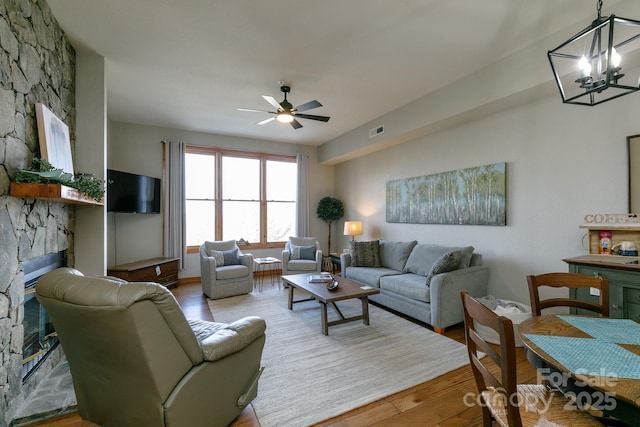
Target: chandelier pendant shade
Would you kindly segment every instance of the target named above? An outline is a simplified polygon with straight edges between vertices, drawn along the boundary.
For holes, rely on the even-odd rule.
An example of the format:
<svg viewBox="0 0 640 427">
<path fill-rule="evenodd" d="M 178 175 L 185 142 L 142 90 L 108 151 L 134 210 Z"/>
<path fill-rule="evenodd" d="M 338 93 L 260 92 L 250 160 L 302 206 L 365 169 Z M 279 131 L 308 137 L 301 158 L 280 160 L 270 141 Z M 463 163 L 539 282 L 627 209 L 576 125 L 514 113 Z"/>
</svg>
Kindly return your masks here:
<svg viewBox="0 0 640 427">
<path fill-rule="evenodd" d="M 618 17 L 612 14 L 608 17 L 601 17 L 602 0 L 598 0 L 597 9 L 598 16 L 590 25 L 554 49 L 547 53 L 563 102 L 572 104 L 592 106 L 638 91 L 640 87 L 640 21 Z"/>
</svg>

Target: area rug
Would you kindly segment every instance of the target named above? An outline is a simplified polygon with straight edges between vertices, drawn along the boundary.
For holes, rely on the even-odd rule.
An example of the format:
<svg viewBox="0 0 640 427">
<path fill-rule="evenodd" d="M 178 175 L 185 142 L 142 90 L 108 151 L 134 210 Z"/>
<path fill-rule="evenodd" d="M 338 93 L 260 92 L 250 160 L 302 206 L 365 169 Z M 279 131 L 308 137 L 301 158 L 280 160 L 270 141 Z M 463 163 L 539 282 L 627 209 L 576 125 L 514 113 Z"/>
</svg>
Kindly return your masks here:
<svg viewBox="0 0 640 427">
<path fill-rule="evenodd" d="M 370 304 L 370 326 L 358 321 L 330 327 L 328 337 L 321 333 L 319 304 L 314 301 L 294 304 L 293 312 L 287 309 L 288 290 L 276 289 L 208 302 L 215 321 L 229 323 L 245 316 L 254 315 L 265 319 L 267 326 L 267 337 L 262 359 L 265 370 L 259 384 L 258 397 L 251 403 L 262 427 L 307 426 L 327 419 L 434 378 L 468 363 L 466 346 Z M 338 306 L 345 316 L 358 314 L 362 308 L 359 300 L 338 302 Z M 329 307 L 329 320 L 337 319 L 336 313 Z M 304 294 L 296 292 L 296 300 Z"/>
</svg>

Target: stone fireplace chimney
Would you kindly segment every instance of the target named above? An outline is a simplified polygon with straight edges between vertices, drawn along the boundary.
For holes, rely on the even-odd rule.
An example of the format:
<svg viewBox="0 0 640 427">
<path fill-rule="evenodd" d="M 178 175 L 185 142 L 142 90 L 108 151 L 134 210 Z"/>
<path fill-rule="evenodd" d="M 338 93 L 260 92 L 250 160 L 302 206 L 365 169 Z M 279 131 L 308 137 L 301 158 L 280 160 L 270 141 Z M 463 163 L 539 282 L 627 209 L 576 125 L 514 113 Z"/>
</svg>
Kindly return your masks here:
<svg viewBox="0 0 640 427">
<path fill-rule="evenodd" d="M 73 246 L 75 222 L 75 206 L 9 196 L 9 184 L 19 170 L 31 166 L 33 157 L 40 157 L 35 110 L 35 103 L 40 102 L 46 105 L 62 120 L 69 125 L 73 152 L 75 136 L 75 50 L 53 16 L 45 0 L 17 1 L 0 0 L 0 120 L 0 340 L 0 427 L 9 425 L 13 414 L 39 379 L 39 373 L 23 384 L 22 371 L 24 332 L 24 278 L 23 261 L 66 250 L 68 265 L 74 265 Z M 56 355 L 48 357 L 54 361 Z"/>
</svg>

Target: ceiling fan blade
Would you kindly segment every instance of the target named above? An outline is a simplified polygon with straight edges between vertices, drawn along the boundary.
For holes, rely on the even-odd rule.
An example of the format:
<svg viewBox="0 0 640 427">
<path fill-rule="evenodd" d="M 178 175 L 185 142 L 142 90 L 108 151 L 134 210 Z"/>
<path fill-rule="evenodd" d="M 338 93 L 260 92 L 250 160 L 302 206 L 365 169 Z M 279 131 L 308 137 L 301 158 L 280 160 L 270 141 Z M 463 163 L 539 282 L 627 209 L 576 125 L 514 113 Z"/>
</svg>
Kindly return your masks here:
<svg viewBox="0 0 640 427">
<path fill-rule="evenodd" d="M 294 119 L 291 123 L 290 121 L 291 126 L 295 129 L 298 129 L 303 127 L 298 121 Z"/>
<path fill-rule="evenodd" d="M 262 125 L 270 122 L 276 119 L 274 118 L 276 117 L 272 117 L 267 119 L 266 119 L 257 123 L 257 125 Z"/>
<path fill-rule="evenodd" d="M 276 114 L 275 112 L 264 110 L 253 109 L 241 108 L 237 108 L 238 111 L 251 112 L 260 112 L 267 113 Z"/>
<path fill-rule="evenodd" d="M 283 110 L 282 108 L 275 98 L 268 96 L 263 95 L 262 97 L 275 108 L 276 108 L 276 111 L 280 111 Z"/>
<path fill-rule="evenodd" d="M 298 112 L 300 111 L 304 111 L 320 107 L 322 106 L 322 104 L 316 100 L 315 100 L 308 102 L 299 106 L 294 109 L 294 111 Z"/>
<path fill-rule="evenodd" d="M 296 113 L 294 117 L 301 118 L 315 120 L 319 121 L 328 122 L 330 118 L 331 117 L 325 116 L 314 115 L 304 114 L 300 114 Z"/>
</svg>

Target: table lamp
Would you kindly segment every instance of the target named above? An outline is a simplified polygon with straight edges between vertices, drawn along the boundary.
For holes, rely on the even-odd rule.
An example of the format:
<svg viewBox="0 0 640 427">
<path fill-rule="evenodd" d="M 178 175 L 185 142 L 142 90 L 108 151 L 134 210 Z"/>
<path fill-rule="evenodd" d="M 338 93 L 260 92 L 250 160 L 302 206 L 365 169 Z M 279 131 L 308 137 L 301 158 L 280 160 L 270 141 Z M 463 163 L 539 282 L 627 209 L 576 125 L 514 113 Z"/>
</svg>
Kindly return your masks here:
<svg viewBox="0 0 640 427">
<path fill-rule="evenodd" d="M 354 241 L 356 235 L 361 235 L 363 234 L 361 221 L 345 221 L 344 228 L 344 235 L 348 235 L 352 236 L 352 241 Z"/>
</svg>

